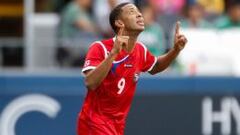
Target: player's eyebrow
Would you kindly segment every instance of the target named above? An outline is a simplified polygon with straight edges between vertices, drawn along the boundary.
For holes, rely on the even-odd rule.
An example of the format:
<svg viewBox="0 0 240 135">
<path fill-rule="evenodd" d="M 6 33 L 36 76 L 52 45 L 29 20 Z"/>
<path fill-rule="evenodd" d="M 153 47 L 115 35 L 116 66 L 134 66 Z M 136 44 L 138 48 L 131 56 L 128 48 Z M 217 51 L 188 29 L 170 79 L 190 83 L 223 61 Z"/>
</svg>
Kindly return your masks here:
<svg viewBox="0 0 240 135">
<path fill-rule="evenodd" d="M 136 10 L 139 12 L 140 12 L 138 8 L 132 7 L 131 8 L 130 6 L 129 11 Z"/>
<path fill-rule="evenodd" d="M 134 7 L 130 7 L 129 10 L 134 10 L 135 8 Z"/>
<path fill-rule="evenodd" d="M 129 9 L 132 10 L 130 9 L 134 9 L 134 7 L 130 7 Z"/>
</svg>

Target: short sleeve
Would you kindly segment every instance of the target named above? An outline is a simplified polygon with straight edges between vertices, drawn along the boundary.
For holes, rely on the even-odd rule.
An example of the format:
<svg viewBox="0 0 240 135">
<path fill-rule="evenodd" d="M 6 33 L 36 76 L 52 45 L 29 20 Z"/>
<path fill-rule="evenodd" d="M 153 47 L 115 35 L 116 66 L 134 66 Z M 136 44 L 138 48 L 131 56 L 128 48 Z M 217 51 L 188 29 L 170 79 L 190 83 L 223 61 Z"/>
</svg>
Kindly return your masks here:
<svg viewBox="0 0 240 135">
<path fill-rule="evenodd" d="M 84 65 L 82 71 L 83 74 L 85 71 L 95 69 L 105 58 L 104 51 L 103 47 L 99 44 L 101 43 L 94 42 L 96 43 L 93 43 L 90 47 L 86 56 Z"/>
<path fill-rule="evenodd" d="M 142 67 L 142 72 L 148 72 L 152 70 L 157 61 L 157 59 L 150 51 L 145 48 L 147 47 L 144 47 L 144 61 Z"/>
</svg>

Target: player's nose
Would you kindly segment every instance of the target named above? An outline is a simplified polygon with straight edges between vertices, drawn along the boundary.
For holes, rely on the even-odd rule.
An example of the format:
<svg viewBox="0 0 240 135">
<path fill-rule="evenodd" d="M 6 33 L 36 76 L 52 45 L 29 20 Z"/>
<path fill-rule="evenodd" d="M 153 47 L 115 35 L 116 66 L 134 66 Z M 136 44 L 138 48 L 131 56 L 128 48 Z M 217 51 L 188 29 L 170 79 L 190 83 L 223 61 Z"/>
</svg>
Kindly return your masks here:
<svg viewBox="0 0 240 135">
<path fill-rule="evenodd" d="M 141 12 L 137 12 L 137 18 L 143 17 Z"/>
</svg>

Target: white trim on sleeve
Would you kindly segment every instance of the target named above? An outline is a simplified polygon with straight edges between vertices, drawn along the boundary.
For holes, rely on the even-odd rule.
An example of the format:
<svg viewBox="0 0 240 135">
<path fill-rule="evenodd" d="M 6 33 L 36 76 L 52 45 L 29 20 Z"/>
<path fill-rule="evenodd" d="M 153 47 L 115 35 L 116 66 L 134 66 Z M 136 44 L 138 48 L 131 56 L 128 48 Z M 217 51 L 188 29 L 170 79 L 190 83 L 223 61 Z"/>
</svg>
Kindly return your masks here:
<svg viewBox="0 0 240 135">
<path fill-rule="evenodd" d="M 155 65 L 157 61 L 157 57 L 155 57 L 154 61 L 151 67 L 147 70 L 148 72 L 152 70 Z"/>
<path fill-rule="evenodd" d="M 106 59 L 108 55 L 107 52 L 107 50 L 105 46 L 102 42 L 98 41 L 97 43 L 99 43 L 103 49 L 104 50 L 105 58 Z"/>
<path fill-rule="evenodd" d="M 88 66 L 82 69 L 82 73 L 88 70 L 95 69 L 97 67 L 93 66 Z"/>
<path fill-rule="evenodd" d="M 146 63 L 147 55 L 147 49 L 145 45 L 143 43 L 139 42 L 138 42 L 144 49 L 144 59 Z"/>
</svg>

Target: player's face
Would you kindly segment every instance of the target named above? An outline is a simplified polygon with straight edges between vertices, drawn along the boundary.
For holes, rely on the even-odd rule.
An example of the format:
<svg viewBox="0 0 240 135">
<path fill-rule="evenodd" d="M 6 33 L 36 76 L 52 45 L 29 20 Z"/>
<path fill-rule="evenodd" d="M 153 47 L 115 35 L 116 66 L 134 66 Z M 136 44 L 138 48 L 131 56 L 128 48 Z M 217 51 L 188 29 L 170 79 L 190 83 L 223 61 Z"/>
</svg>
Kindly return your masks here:
<svg viewBox="0 0 240 135">
<path fill-rule="evenodd" d="M 140 32 L 144 30 L 144 19 L 142 15 L 136 6 L 132 4 L 129 4 L 123 7 L 122 8 L 121 19 L 123 22 L 125 26 L 125 29 L 128 30 L 140 31 Z"/>
</svg>

